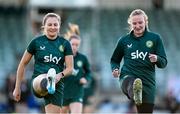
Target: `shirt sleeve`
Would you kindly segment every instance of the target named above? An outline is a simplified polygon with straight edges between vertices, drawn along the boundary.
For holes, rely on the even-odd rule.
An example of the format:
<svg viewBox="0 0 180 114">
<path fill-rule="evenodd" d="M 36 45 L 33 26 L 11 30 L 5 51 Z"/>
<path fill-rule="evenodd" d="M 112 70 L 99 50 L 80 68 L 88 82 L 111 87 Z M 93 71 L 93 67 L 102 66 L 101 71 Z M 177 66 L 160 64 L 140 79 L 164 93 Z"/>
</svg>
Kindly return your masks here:
<svg viewBox="0 0 180 114">
<path fill-rule="evenodd" d="M 73 55 L 72 49 L 69 41 L 66 41 L 64 45 L 65 49 L 64 47 L 64 52 L 65 56 L 69 55 Z"/>
<path fill-rule="evenodd" d="M 157 42 L 156 55 L 157 53 L 157 60 L 156 64 L 158 68 L 163 68 L 167 66 L 167 59 L 165 51 L 162 40 L 161 41 L 160 35 Z"/>
<path fill-rule="evenodd" d="M 35 44 L 36 46 L 35 42 L 36 44 L 35 39 L 34 39 L 32 40 L 31 41 L 27 47 L 27 51 L 33 55 L 36 53 L 35 46 L 36 48 Z"/>
<path fill-rule="evenodd" d="M 123 50 L 122 38 L 120 38 L 120 39 L 116 45 L 116 46 L 112 55 L 111 58 L 110 62 L 111 66 L 111 70 L 113 71 L 115 69 L 119 69 L 120 65 L 120 63 L 124 55 L 124 50 L 123 52 L 124 48 Z"/>
</svg>

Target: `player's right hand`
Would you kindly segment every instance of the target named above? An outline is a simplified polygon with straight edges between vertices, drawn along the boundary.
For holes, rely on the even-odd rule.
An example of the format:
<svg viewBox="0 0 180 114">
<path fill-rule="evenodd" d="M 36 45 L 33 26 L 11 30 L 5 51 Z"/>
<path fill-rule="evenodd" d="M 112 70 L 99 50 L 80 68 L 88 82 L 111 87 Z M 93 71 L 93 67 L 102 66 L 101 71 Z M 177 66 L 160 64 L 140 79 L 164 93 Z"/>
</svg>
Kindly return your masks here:
<svg viewBox="0 0 180 114">
<path fill-rule="evenodd" d="M 55 80 L 57 84 L 61 79 L 63 77 L 61 73 L 61 72 L 57 74 L 56 75 L 56 79 Z"/>
<path fill-rule="evenodd" d="M 82 77 L 80 80 L 80 84 L 81 84 L 85 85 L 87 82 L 86 78 Z"/>
<path fill-rule="evenodd" d="M 113 78 L 118 78 L 120 76 L 120 72 L 119 69 L 114 69 L 112 73 L 112 75 L 115 77 Z"/>
<path fill-rule="evenodd" d="M 15 101 L 18 102 L 20 100 L 21 96 L 21 90 L 17 88 L 15 88 L 13 92 L 13 96 Z"/>
</svg>

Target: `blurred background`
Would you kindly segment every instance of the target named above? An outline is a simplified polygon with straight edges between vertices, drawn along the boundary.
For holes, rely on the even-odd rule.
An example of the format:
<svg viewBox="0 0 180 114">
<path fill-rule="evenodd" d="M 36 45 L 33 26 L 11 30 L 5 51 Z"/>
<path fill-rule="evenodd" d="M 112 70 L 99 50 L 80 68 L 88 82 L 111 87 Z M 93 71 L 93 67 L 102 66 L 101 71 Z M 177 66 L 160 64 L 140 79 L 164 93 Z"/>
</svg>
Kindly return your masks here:
<svg viewBox="0 0 180 114">
<path fill-rule="evenodd" d="M 131 11 L 137 8 L 143 9 L 147 14 L 149 18 L 149 29 L 160 34 L 161 34 L 167 54 L 168 60 L 168 65 L 164 70 L 158 69 L 156 73 L 157 85 L 157 89 L 155 109 L 154 113 L 163 112 L 170 113 L 179 112 L 180 96 L 180 77 L 179 73 L 180 67 L 180 31 L 180 0 L 0 0 L 0 78 L 0 112 L 5 113 L 23 112 L 28 113 L 40 113 L 44 112 L 43 106 L 44 106 L 42 99 L 38 99 L 33 96 L 29 88 L 29 79 L 31 79 L 33 68 L 33 59 L 26 69 L 26 75 L 25 80 L 22 85 L 22 99 L 20 103 L 15 103 L 12 99 L 12 92 L 14 88 L 15 79 L 17 67 L 24 51 L 29 43 L 36 35 L 41 34 L 41 22 L 44 15 L 49 12 L 54 12 L 59 14 L 62 19 L 61 31 L 59 32 L 63 35 L 67 31 L 68 23 L 74 23 L 79 25 L 80 33 L 82 40 L 80 51 L 85 54 L 86 54 L 90 62 L 93 75 L 96 84 L 95 91 L 91 100 L 91 105 L 95 113 L 126 113 L 135 111 L 132 103 L 130 103 L 126 97 L 122 94 L 118 80 L 111 75 L 110 62 L 110 58 L 117 41 L 121 35 L 127 34 L 128 29 L 127 19 Z"/>
</svg>

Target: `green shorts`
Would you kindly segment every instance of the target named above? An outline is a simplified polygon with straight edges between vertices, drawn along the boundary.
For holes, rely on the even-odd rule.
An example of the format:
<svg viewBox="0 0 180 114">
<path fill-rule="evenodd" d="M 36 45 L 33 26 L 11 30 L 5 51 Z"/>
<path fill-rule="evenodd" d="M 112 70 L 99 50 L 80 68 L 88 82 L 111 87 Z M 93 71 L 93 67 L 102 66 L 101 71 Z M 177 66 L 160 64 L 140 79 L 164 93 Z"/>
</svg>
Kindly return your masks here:
<svg viewBox="0 0 180 114">
<path fill-rule="evenodd" d="M 63 106 L 67 106 L 74 102 L 78 102 L 82 103 L 83 102 L 83 98 L 79 97 L 80 98 L 70 98 L 68 99 L 64 98 L 63 101 Z"/>
<path fill-rule="evenodd" d="M 63 103 L 63 95 L 64 85 L 62 81 L 61 81 L 57 83 L 56 86 L 56 90 L 54 94 L 47 94 L 44 98 L 43 96 L 45 103 L 45 105 L 51 104 L 56 105 L 62 107 Z M 32 91 L 35 96 L 39 98 L 39 96 L 36 96 L 38 95 L 34 92 L 33 88 Z"/>
<path fill-rule="evenodd" d="M 91 105 L 92 104 L 89 99 L 89 96 L 85 97 L 84 97 L 83 101 L 83 105 Z"/>
</svg>

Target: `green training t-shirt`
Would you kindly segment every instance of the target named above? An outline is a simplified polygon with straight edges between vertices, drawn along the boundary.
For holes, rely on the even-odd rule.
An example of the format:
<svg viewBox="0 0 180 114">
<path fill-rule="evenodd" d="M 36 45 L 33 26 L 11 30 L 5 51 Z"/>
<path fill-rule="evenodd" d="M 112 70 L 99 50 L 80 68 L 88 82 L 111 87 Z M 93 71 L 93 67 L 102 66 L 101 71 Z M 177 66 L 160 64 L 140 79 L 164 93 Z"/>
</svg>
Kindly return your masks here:
<svg viewBox="0 0 180 114">
<path fill-rule="evenodd" d="M 83 85 L 81 83 L 80 85 L 80 80 L 83 76 L 84 77 L 87 79 L 88 82 L 91 78 L 91 74 L 90 67 L 88 60 L 86 56 L 78 52 L 74 58 L 74 69 L 76 73 L 77 74 L 71 75 L 69 76 L 64 78 L 64 97 L 65 99 L 74 98 L 82 98 L 84 93 Z"/>
<path fill-rule="evenodd" d="M 56 73 L 62 72 L 65 66 L 65 56 L 69 55 L 73 55 L 72 51 L 71 46 L 68 40 L 64 39 L 63 37 L 57 36 L 57 38 L 53 40 L 49 39 L 48 39 L 46 35 L 42 35 L 33 39 L 30 43 L 27 48 L 27 52 L 32 53 L 30 54 L 34 55 L 34 70 L 32 78 L 33 79 L 39 75 L 42 74 L 47 73 L 50 68 L 54 68 L 56 71 Z M 56 85 L 56 92 L 53 94 L 51 95 L 49 94 L 43 98 L 45 98 L 45 103 L 47 104 L 52 103 L 60 106 L 62 105 L 61 98 L 62 100 L 64 86 L 63 79 L 61 79 Z"/>
<path fill-rule="evenodd" d="M 143 83 L 143 101 L 146 102 L 154 103 L 156 85 L 155 76 L 155 65 L 160 68 L 164 68 L 167 64 L 166 54 L 164 48 L 162 41 L 159 35 L 155 33 L 147 31 L 145 31 L 144 35 L 138 38 L 133 35 L 133 30 L 132 32 L 120 38 L 116 46 L 111 58 L 111 69 L 113 70 L 117 68 L 119 69 L 122 58 L 124 58 L 124 63 L 121 69 L 121 73 L 120 80 L 126 75 L 130 75 L 141 79 Z M 149 54 L 156 54 L 157 56 L 157 61 L 156 63 L 152 63 L 149 58 Z"/>
</svg>

